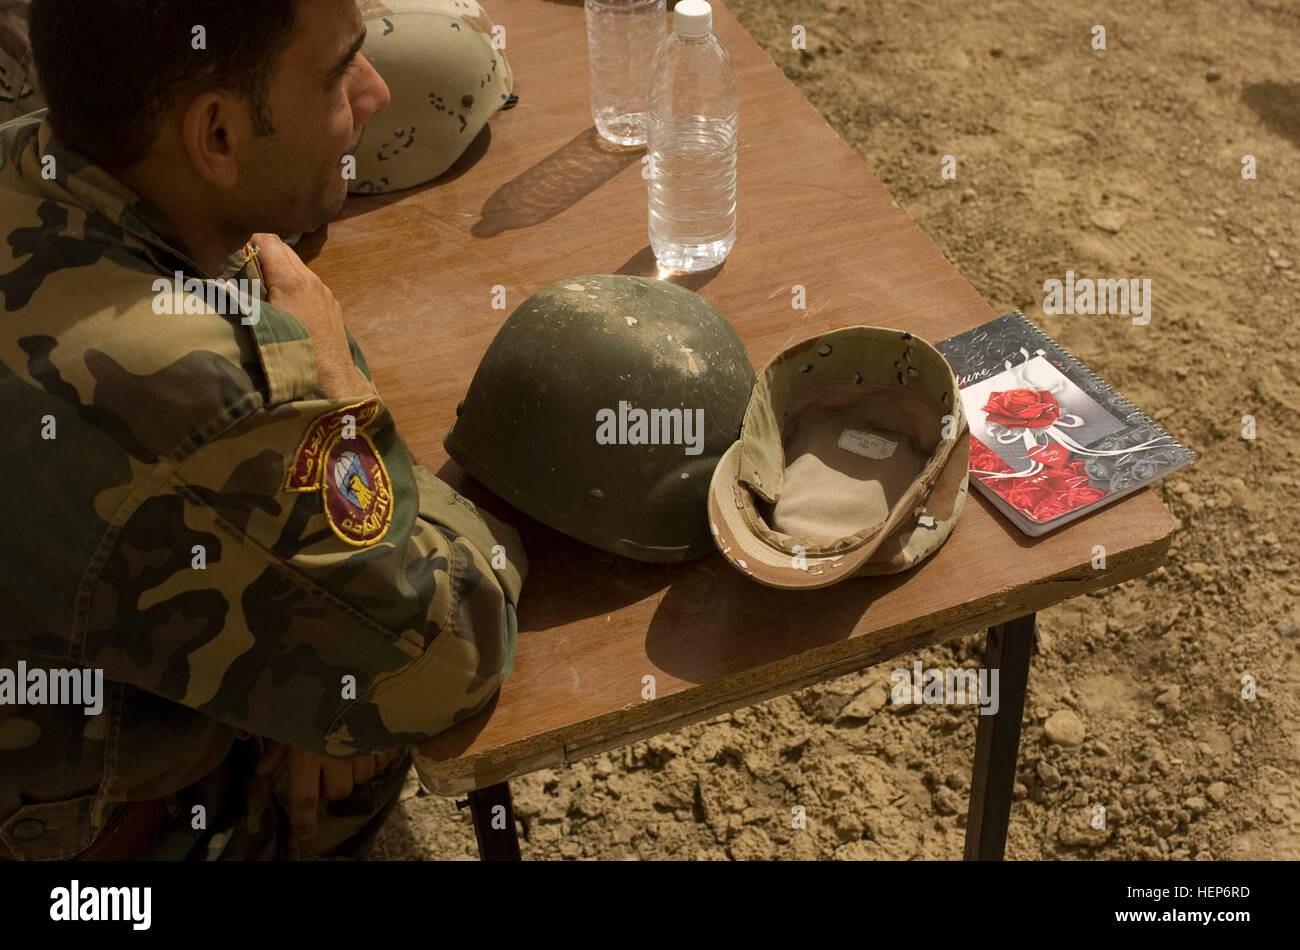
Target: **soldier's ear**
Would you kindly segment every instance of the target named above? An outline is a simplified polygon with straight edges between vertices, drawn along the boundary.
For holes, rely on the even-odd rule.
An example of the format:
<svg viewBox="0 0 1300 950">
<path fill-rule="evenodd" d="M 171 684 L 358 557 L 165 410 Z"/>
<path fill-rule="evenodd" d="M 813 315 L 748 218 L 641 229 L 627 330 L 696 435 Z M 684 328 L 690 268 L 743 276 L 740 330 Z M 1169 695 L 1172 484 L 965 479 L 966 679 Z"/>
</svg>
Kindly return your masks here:
<svg viewBox="0 0 1300 950">
<path fill-rule="evenodd" d="M 237 155 L 247 121 L 239 102 L 229 95 L 214 91 L 201 94 L 191 100 L 180 116 L 180 132 L 182 144 L 197 175 L 206 182 L 221 188 L 234 188 L 238 179 Z"/>
</svg>

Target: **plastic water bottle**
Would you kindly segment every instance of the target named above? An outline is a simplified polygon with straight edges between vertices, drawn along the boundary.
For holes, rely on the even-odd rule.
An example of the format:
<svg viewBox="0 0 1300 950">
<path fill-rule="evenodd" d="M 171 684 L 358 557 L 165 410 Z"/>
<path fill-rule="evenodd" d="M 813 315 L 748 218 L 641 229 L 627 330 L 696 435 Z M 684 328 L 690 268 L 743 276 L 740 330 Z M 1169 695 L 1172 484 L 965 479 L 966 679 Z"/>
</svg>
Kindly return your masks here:
<svg viewBox="0 0 1300 950">
<path fill-rule="evenodd" d="M 646 115 L 652 61 L 666 34 L 665 0 L 585 0 L 593 119 L 597 130 L 604 139 L 619 145 L 645 145 L 647 140 Z"/>
<path fill-rule="evenodd" d="M 656 54 L 650 96 L 648 130 L 649 231 L 651 248 L 661 268 L 693 272 L 717 266 L 727 257 L 736 239 L 736 164 L 739 97 L 737 79 L 731 57 L 712 32 L 712 10 L 707 0 L 679 0 L 674 11 L 674 30 Z"/>
</svg>

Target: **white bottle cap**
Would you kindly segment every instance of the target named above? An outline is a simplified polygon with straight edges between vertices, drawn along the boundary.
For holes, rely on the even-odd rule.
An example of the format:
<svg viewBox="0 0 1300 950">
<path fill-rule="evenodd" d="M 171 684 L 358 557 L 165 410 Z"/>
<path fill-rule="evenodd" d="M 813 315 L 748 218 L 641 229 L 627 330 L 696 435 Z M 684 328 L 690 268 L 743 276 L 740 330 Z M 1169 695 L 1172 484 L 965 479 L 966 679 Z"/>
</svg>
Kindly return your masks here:
<svg viewBox="0 0 1300 950">
<path fill-rule="evenodd" d="M 678 35 L 694 37 L 707 35 L 711 32 L 712 20 L 712 9 L 708 0 L 679 0 L 674 9 L 673 29 Z"/>
</svg>

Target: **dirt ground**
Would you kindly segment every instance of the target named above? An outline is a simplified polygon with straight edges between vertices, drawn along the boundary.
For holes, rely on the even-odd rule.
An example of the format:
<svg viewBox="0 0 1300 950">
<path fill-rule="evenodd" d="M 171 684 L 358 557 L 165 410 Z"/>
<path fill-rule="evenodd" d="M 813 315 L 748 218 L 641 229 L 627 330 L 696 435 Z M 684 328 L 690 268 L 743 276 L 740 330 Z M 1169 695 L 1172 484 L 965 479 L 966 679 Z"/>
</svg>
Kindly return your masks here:
<svg viewBox="0 0 1300 950">
<path fill-rule="evenodd" d="M 1015 859 L 1300 859 L 1300 581 L 1296 537 L 1300 524 L 1298 304 L 1300 261 L 1296 192 L 1300 189 L 1300 10 L 1292 0 L 1094 2 L 1086 10 L 1048 0 L 782 3 L 775 0 L 729 0 L 731 10 L 998 313 L 1017 307 L 1201 454 L 1198 463 L 1157 488 L 1180 523 L 1168 565 L 1156 574 L 1040 613 L 1041 651 L 1033 660 L 1007 854 Z M 513 782 L 526 859 L 960 858 L 976 722 L 971 707 L 887 705 L 890 669 L 911 665 L 911 656 L 606 755 Z M 376 857 L 467 858 L 476 854 L 469 819 L 450 800 L 417 794 L 413 782 L 377 845 Z M 1122 317 L 1044 316 L 1042 284 L 1069 268 L 1079 275 L 1151 278 L 1153 313 L 1146 327 Z M 977 662 L 983 643 L 975 637 L 917 654 L 928 668 Z M 1053 742 L 1043 725 L 1051 716 L 1083 724 L 1079 744 Z M 807 808 L 807 830 L 790 830 L 791 806 Z M 807 28 L 807 50 L 790 48 L 795 23 Z M 1095 803 L 1106 806 L 1106 830 L 1089 827 Z M 939 175 L 944 154 L 958 161 L 955 182 Z M 1106 50 L 1092 49 L 1093 26 L 1106 27 Z M 1256 179 L 1242 178 L 1244 155 L 1255 156 Z M 1259 684 L 1254 699 L 1242 698 L 1244 674 Z M 1246 415 L 1255 419 L 1255 439 L 1241 437 Z"/>
</svg>

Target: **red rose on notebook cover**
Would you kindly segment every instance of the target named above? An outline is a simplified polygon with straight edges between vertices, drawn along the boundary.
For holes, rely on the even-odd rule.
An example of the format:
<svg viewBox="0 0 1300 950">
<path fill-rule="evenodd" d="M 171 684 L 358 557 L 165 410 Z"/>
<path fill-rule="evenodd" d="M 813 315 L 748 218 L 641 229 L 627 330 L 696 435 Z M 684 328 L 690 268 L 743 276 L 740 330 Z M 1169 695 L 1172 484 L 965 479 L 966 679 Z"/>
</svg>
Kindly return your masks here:
<svg viewBox="0 0 1300 950">
<path fill-rule="evenodd" d="M 1051 425 L 1057 421 L 1060 415 L 1060 406 L 1049 391 L 1040 390 L 1019 389 L 990 394 L 988 403 L 983 407 L 988 423 L 1001 425 L 1010 428 L 1040 429 Z"/>
<path fill-rule="evenodd" d="M 1013 470 L 994 451 L 973 435 L 969 436 L 970 444 L 970 451 L 969 468 L 973 471 L 1009 472 Z"/>
<path fill-rule="evenodd" d="M 1041 486 L 1029 484 L 1032 480 L 1028 478 L 1019 478 L 1006 480 L 994 484 L 995 490 L 1015 508 L 1025 514 L 1031 516 L 1036 506 L 1047 498 L 1047 493 Z"/>
<path fill-rule="evenodd" d="M 1088 485 L 1088 477 L 1083 470 L 1083 461 L 1074 461 L 1068 465 L 1055 468 L 1046 468 L 1032 479 L 1049 491 L 1055 493 L 1066 493 L 1076 488 Z"/>
<path fill-rule="evenodd" d="M 1035 475 L 992 482 L 994 490 L 1020 511 L 1035 521 L 1046 522 L 1098 500 L 1106 495 L 1106 491 L 1090 485 L 1083 459 L 1070 460 L 1070 452 L 1058 443 L 1050 442 L 1047 446 L 1037 446 L 1028 453 L 1033 460 L 1043 465 L 1043 469 Z"/>
<path fill-rule="evenodd" d="M 1077 485 L 1067 489 L 1051 492 L 1036 505 L 1031 513 L 1032 517 L 1041 522 L 1049 521 L 1056 517 L 1084 506 L 1104 497 L 1105 491 L 1084 485 Z"/>
</svg>

